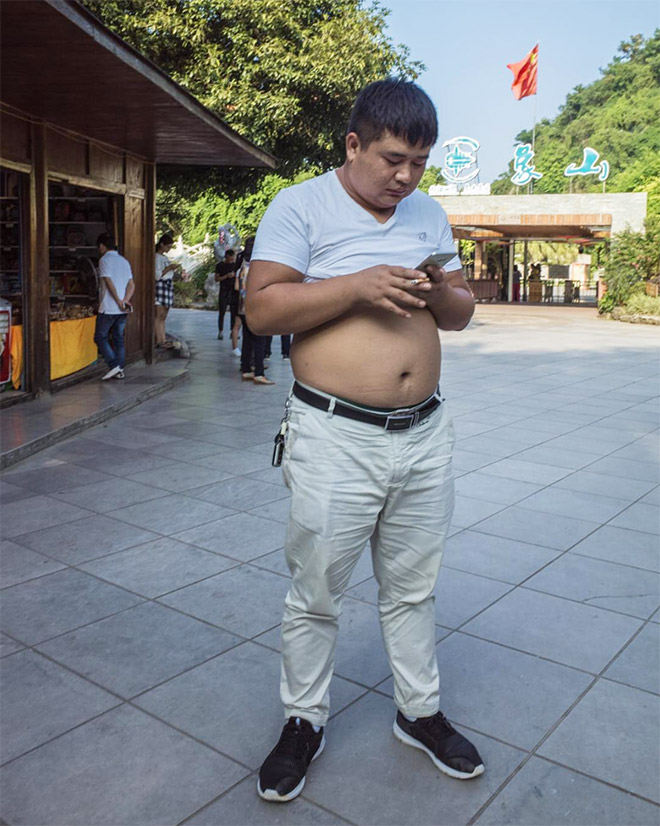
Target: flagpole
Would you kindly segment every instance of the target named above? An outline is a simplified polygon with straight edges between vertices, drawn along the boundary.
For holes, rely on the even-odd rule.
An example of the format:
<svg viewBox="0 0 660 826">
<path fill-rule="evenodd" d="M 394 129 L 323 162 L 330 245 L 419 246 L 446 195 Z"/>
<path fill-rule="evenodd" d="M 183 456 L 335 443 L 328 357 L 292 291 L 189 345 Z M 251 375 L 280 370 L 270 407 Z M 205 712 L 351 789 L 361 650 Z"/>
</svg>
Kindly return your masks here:
<svg viewBox="0 0 660 826">
<path fill-rule="evenodd" d="M 532 154 L 535 150 L 535 139 L 537 119 L 538 83 L 538 56 L 540 52 L 540 41 L 537 41 L 537 60 L 536 69 L 537 73 L 536 90 L 534 97 L 533 120 L 532 145 Z M 534 182 L 534 178 L 530 182 L 529 194 L 533 194 Z"/>
</svg>

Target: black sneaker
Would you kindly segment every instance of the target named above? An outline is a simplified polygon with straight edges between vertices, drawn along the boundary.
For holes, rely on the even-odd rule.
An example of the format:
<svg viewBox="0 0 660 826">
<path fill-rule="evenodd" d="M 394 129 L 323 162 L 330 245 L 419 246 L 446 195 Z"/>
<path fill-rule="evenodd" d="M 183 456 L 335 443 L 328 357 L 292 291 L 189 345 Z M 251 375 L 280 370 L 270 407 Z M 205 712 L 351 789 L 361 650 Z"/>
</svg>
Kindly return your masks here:
<svg viewBox="0 0 660 826">
<path fill-rule="evenodd" d="M 278 743 L 265 760 L 260 770 L 257 787 L 258 795 L 266 801 L 287 802 L 298 796 L 304 788 L 306 772 L 311 761 L 320 755 L 325 745 L 324 729 L 320 728 L 319 733 L 315 732 L 313 726 L 305 719 L 291 717 L 285 725 Z"/>
<path fill-rule="evenodd" d="M 419 718 L 414 722 L 410 722 L 399 710 L 393 728 L 394 734 L 401 742 L 426 752 L 438 769 L 450 776 L 459 779 L 470 779 L 483 773 L 484 769 L 483 763 L 475 747 L 465 737 L 455 730 L 440 711 L 431 717 Z"/>
</svg>

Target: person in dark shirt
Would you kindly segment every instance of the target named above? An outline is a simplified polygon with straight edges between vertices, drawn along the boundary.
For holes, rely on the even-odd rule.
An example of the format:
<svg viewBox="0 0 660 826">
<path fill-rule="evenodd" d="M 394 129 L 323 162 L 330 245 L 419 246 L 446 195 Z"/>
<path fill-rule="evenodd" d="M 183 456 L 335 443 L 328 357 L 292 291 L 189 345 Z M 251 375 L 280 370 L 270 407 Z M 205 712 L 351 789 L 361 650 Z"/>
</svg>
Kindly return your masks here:
<svg viewBox="0 0 660 826">
<path fill-rule="evenodd" d="M 237 302 L 232 302 L 232 296 L 234 292 L 236 264 L 236 255 L 234 250 L 228 249 L 225 254 L 224 260 L 216 264 L 215 271 L 215 280 L 219 285 L 219 293 L 218 340 L 223 340 L 223 335 L 224 319 L 228 308 L 230 311 L 230 329 L 233 334 L 236 318 L 236 307 L 234 306 Z"/>
</svg>

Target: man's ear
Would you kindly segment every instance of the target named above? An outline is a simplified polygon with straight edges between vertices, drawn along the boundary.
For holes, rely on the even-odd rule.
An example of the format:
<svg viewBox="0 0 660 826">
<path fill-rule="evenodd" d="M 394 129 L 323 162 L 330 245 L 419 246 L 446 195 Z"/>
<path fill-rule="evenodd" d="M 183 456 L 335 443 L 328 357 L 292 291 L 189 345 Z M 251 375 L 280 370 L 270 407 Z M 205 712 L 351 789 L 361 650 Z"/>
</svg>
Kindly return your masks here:
<svg viewBox="0 0 660 826">
<path fill-rule="evenodd" d="M 346 146 L 346 157 L 348 161 L 353 161 L 357 155 L 361 147 L 360 139 L 356 132 L 349 132 L 346 136 L 345 142 Z"/>
</svg>

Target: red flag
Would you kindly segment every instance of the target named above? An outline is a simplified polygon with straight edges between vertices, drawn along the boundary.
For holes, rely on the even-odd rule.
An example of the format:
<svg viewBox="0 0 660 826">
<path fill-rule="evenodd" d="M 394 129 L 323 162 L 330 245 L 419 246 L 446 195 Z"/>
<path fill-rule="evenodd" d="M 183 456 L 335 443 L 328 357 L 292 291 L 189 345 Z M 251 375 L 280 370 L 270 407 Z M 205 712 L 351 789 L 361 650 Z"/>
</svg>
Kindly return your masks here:
<svg viewBox="0 0 660 826">
<path fill-rule="evenodd" d="M 506 65 L 513 73 L 514 77 L 511 87 L 515 97 L 518 100 L 537 93 L 537 74 L 538 52 L 538 43 L 521 62 Z"/>
</svg>

